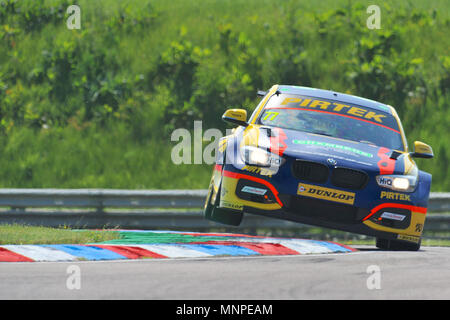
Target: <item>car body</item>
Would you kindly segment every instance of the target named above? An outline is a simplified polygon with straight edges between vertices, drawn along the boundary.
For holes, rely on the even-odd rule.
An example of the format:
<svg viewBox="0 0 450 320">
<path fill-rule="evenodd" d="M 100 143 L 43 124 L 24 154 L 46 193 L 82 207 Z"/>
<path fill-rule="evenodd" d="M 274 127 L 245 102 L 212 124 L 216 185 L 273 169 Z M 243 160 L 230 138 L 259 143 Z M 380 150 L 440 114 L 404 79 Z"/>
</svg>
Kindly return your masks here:
<svg viewBox="0 0 450 320">
<path fill-rule="evenodd" d="M 431 175 L 418 169 L 413 157 L 432 158 L 433 154 L 431 147 L 419 141 L 415 141 L 415 152 L 409 152 L 406 138 L 398 115 L 393 107 L 379 102 L 355 96 L 322 89 L 282 85 L 275 85 L 267 92 L 259 93 L 264 96 L 248 121 L 246 111 L 242 109 L 231 109 L 226 111 L 222 119 L 238 125 L 231 134 L 222 138 L 219 143 L 215 164 L 204 209 L 205 218 L 229 225 L 240 225 L 244 212 L 376 237 L 378 247 L 388 249 L 419 250 L 426 215 L 431 183 Z"/>
</svg>

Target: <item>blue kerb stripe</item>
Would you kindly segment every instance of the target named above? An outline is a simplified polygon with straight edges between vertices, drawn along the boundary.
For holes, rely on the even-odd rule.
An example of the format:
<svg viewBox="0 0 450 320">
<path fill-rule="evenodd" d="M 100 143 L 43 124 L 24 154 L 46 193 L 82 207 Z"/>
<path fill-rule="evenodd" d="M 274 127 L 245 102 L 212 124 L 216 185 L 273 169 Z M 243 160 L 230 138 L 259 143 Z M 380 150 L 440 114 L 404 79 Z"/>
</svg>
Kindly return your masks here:
<svg viewBox="0 0 450 320">
<path fill-rule="evenodd" d="M 207 253 L 213 255 L 231 255 L 235 256 L 250 255 L 259 255 L 259 253 L 250 249 L 244 247 L 233 245 L 223 245 L 201 244 L 184 244 L 181 246 L 191 249 Z"/>
<path fill-rule="evenodd" d="M 334 252 L 351 252 L 351 250 L 341 246 L 340 245 L 324 241 L 320 241 L 310 240 L 310 241 L 326 247 L 333 251 Z"/>
<path fill-rule="evenodd" d="M 104 249 L 99 247 L 92 246 L 74 245 L 43 245 L 45 246 L 54 248 L 65 252 L 75 256 L 89 260 L 107 260 L 126 259 L 126 257 L 109 250 Z"/>
</svg>

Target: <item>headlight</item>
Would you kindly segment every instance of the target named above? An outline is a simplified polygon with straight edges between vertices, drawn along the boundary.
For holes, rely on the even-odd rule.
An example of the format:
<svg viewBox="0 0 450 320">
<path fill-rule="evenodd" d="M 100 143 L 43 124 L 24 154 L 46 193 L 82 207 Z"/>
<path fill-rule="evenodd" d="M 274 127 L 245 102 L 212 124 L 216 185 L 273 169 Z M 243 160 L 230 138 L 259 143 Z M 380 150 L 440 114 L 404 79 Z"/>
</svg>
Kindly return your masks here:
<svg viewBox="0 0 450 320">
<path fill-rule="evenodd" d="M 397 177 L 399 178 L 394 178 L 392 182 L 392 186 L 394 189 L 403 190 L 408 190 L 410 186 L 410 183 L 408 179 L 407 178 Z"/>
<path fill-rule="evenodd" d="M 280 166 L 283 162 L 283 158 L 277 155 L 260 148 L 248 146 L 241 148 L 241 157 L 244 162 L 248 165 L 259 166 L 263 167 Z"/>
<path fill-rule="evenodd" d="M 413 175 L 408 175 L 404 176 L 400 175 L 380 175 L 376 177 L 377 184 L 382 187 L 387 188 L 398 191 L 409 192 L 413 192 L 416 186 L 417 182 L 417 176 Z"/>
</svg>

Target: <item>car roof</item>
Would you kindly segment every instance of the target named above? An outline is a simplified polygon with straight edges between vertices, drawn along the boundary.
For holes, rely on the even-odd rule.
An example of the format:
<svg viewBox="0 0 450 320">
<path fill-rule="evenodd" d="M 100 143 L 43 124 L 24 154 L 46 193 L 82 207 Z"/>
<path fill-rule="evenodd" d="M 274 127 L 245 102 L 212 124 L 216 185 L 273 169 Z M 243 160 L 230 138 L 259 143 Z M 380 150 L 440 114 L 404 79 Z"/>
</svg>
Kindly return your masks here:
<svg viewBox="0 0 450 320">
<path fill-rule="evenodd" d="M 278 90 L 283 93 L 290 94 L 295 94 L 327 99 L 334 100 L 338 101 L 367 107 L 392 114 L 393 114 L 391 106 L 372 100 L 352 95 L 329 90 L 319 89 L 315 88 L 298 86 L 286 85 L 279 85 Z"/>
</svg>

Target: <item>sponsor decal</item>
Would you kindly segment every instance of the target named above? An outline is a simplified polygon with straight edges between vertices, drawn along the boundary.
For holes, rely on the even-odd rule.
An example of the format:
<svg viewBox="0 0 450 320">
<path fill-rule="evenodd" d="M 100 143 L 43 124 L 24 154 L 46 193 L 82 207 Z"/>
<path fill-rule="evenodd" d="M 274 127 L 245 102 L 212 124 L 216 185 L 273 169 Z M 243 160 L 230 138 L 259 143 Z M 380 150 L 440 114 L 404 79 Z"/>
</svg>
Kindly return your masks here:
<svg viewBox="0 0 450 320">
<path fill-rule="evenodd" d="M 377 181 L 380 186 L 383 186 L 388 187 L 392 186 L 392 182 L 393 182 L 391 178 L 381 177 L 377 177 Z"/>
<path fill-rule="evenodd" d="M 423 224 L 417 223 L 415 227 L 415 232 L 422 232 L 423 230 Z"/>
<path fill-rule="evenodd" d="M 247 171 L 253 173 L 259 174 L 265 176 L 272 177 L 272 174 L 277 173 L 267 168 L 265 168 L 254 166 L 245 165 L 242 169 L 242 170 Z"/>
<path fill-rule="evenodd" d="M 380 195 L 380 199 L 398 200 L 403 201 L 407 201 L 411 202 L 411 200 L 410 195 L 405 194 L 401 193 L 393 192 L 382 191 Z"/>
<path fill-rule="evenodd" d="M 420 237 L 399 234 L 397 237 L 397 239 L 402 240 L 408 241 L 416 243 L 418 243 L 420 239 Z"/>
<path fill-rule="evenodd" d="M 243 205 L 232 203 L 227 201 L 221 200 L 220 203 L 220 207 L 225 208 L 227 208 L 235 210 L 241 210 L 243 209 Z"/>
<path fill-rule="evenodd" d="M 268 190 L 264 189 L 248 186 L 244 186 L 241 190 L 243 192 L 259 195 L 265 195 L 267 191 Z"/>
<path fill-rule="evenodd" d="M 228 193 L 228 189 L 223 186 L 221 188 L 221 193 L 220 195 L 221 197 L 225 197 Z"/>
<path fill-rule="evenodd" d="M 372 111 L 365 108 L 357 107 L 335 102 L 307 98 L 287 97 L 282 101 L 281 106 L 286 106 L 300 108 L 308 108 L 319 110 L 323 110 L 328 112 L 347 115 L 356 117 L 373 122 L 383 124 L 387 116 L 383 114 L 376 111 Z"/>
<path fill-rule="evenodd" d="M 292 141 L 294 144 L 307 145 L 319 146 L 321 147 L 330 148 L 338 151 L 349 152 L 362 156 L 370 158 L 373 158 L 373 154 L 354 148 L 346 146 L 336 144 L 332 143 L 318 141 L 304 140 L 299 140 L 295 139 Z"/>
<path fill-rule="evenodd" d="M 399 221 L 403 221 L 404 220 L 406 216 L 404 215 L 388 212 L 384 212 L 381 216 L 381 218 L 385 218 L 387 219 Z"/>
<path fill-rule="evenodd" d="M 269 111 L 265 113 L 265 118 L 264 116 L 263 120 L 273 121 L 279 114 L 279 112 Z"/>
<path fill-rule="evenodd" d="M 311 185 L 307 184 L 299 183 L 297 193 L 299 195 L 321 199 L 326 200 L 343 203 L 354 205 L 355 193 L 349 192 L 328 188 Z"/>
</svg>

